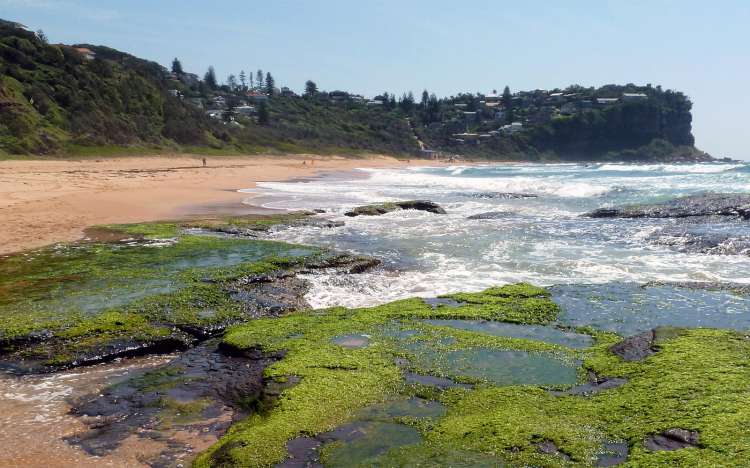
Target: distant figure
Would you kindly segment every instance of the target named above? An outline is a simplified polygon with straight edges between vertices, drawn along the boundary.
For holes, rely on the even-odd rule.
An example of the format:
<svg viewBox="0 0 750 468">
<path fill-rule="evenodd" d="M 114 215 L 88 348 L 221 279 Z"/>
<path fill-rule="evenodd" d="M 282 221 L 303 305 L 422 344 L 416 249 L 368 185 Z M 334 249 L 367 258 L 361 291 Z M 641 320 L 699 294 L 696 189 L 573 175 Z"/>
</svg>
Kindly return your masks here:
<svg viewBox="0 0 750 468">
<path fill-rule="evenodd" d="M 304 166 L 308 165 L 306 164 L 306 160 L 303 160 L 303 166 Z"/>
<path fill-rule="evenodd" d="M 207 166 L 207 162 L 205 157 L 201 159 L 203 160 L 202 161 L 203 167 L 206 167 Z"/>
</svg>

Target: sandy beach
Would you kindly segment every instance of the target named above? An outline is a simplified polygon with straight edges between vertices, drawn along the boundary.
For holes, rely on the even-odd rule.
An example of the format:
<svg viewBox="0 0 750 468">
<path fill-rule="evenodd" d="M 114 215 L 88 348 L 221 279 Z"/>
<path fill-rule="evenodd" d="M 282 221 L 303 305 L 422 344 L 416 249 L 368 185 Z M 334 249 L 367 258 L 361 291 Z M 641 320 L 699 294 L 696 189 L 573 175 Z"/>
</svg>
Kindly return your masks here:
<svg viewBox="0 0 750 468">
<path fill-rule="evenodd" d="M 95 225 L 185 218 L 197 214 L 250 210 L 241 202 L 249 196 L 236 191 L 243 188 L 252 188 L 259 181 L 275 181 L 314 176 L 323 172 L 352 170 L 359 167 L 387 167 L 406 166 L 409 162 L 382 155 L 352 158 L 303 155 L 230 157 L 207 157 L 207 167 L 202 167 L 202 156 L 190 155 L 161 156 L 71 160 L 16 160 L 0 161 L 0 255 L 59 242 L 80 239 L 86 228 Z"/>
</svg>

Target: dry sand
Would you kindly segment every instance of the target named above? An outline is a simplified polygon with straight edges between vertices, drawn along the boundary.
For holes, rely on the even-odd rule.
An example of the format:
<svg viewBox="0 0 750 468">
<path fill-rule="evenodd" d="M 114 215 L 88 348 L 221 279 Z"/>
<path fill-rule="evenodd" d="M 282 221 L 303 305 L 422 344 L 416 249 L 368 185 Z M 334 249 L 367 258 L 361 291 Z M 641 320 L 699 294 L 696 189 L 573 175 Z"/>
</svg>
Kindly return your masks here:
<svg viewBox="0 0 750 468">
<path fill-rule="evenodd" d="M 410 164 L 391 157 L 374 155 L 364 158 L 327 157 L 306 155 L 234 157 L 207 157 L 208 167 L 202 167 L 201 156 L 185 155 L 163 156 L 73 160 L 16 160 L 0 161 L 0 255 L 59 242 L 80 239 L 87 227 L 99 224 L 139 222 L 183 218 L 198 214 L 251 210 L 241 202 L 248 198 L 247 194 L 237 193 L 238 189 L 253 187 L 258 181 L 275 181 L 314 176 L 322 172 L 352 170 L 358 167 L 394 167 Z"/>
</svg>

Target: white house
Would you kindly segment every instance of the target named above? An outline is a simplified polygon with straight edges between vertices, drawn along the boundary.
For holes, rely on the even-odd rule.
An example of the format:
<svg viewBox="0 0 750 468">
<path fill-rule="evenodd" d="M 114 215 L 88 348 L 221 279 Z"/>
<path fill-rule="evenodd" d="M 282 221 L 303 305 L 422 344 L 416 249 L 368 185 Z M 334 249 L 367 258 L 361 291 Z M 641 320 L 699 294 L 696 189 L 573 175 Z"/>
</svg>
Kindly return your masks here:
<svg viewBox="0 0 750 468">
<path fill-rule="evenodd" d="M 647 100 L 648 98 L 647 94 L 641 93 L 623 93 L 622 97 L 623 101 L 629 102 Z"/>
<path fill-rule="evenodd" d="M 235 107 L 234 110 L 236 112 L 240 115 L 243 116 L 250 116 L 255 114 L 256 110 L 254 106 L 244 105 L 240 105 L 242 106 Z"/>
</svg>

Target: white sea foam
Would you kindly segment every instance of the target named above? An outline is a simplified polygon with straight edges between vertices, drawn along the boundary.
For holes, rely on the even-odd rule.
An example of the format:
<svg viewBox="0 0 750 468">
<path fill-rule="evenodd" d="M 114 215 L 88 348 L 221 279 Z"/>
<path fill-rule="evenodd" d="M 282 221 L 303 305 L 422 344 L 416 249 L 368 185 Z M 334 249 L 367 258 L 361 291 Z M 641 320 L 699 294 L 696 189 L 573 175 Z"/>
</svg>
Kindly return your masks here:
<svg viewBox="0 0 750 468">
<path fill-rule="evenodd" d="M 664 220 L 596 220 L 579 217 L 582 213 L 599 207 L 658 200 L 709 190 L 750 192 L 750 173 L 730 170 L 738 165 L 602 165 L 591 167 L 572 164 L 541 165 L 527 164 L 495 166 L 448 166 L 399 169 L 363 169 L 368 177 L 320 179 L 302 183 L 260 183 L 255 191 L 266 206 L 291 209 L 325 208 L 327 217 L 345 221 L 346 226 L 333 229 L 302 227 L 283 230 L 276 234 L 281 240 L 332 247 L 380 257 L 385 261 L 386 271 L 356 275 L 306 275 L 312 286 L 307 299 L 315 307 L 338 305 L 365 306 L 413 296 L 430 296 L 462 290 L 480 290 L 489 286 L 521 281 L 541 284 L 667 281 L 719 281 L 750 283 L 750 257 L 742 255 L 712 255 L 680 253 L 670 245 L 654 245 L 651 238 L 670 223 Z M 352 206 L 379 201 L 426 198 L 440 203 L 449 214 L 439 215 L 412 210 L 398 211 L 375 217 L 344 217 L 344 212 Z M 536 193 L 539 198 L 519 199 L 477 198 L 471 195 L 486 192 Z M 467 216 L 492 211 L 508 213 L 495 219 L 467 220 Z"/>
<path fill-rule="evenodd" d="M 678 173 L 695 173 L 697 174 L 706 173 L 704 174 L 727 172 L 743 166 L 743 164 L 724 164 L 702 163 L 696 164 L 648 164 L 644 165 L 630 164 L 602 164 L 596 168 L 601 171 L 620 171 L 625 172 L 644 171 L 655 172 Z"/>
</svg>

